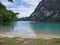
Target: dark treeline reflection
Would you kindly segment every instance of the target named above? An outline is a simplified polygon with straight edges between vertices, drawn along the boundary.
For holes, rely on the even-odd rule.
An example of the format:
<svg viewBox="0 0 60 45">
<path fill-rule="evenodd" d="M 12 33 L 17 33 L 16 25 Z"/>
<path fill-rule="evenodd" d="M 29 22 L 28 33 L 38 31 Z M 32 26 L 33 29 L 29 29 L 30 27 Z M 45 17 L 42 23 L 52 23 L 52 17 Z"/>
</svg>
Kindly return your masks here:
<svg viewBox="0 0 60 45">
<path fill-rule="evenodd" d="M 4 32 L 2 33 L 7 32 L 13 31 L 14 27 L 14 23 L 13 23 L 9 25 L 4 25 L 0 24 L 0 33 Z"/>
<path fill-rule="evenodd" d="M 48 23 L 38 22 L 31 22 L 30 25 L 33 31 L 34 29 L 35 33 L 39 33 L 48 34 L 60 34 L 60 23 L 50 23 L 52 22 Z"/>
</svg>

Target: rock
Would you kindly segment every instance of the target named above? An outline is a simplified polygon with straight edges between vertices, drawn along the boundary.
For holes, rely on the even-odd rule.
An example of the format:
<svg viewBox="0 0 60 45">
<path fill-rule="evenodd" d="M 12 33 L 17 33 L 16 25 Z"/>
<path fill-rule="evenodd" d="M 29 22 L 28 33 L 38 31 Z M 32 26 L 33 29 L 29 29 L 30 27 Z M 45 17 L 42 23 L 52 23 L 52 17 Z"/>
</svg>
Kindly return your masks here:
<svg viewBox="0 0 60 45">
<path fill-rule="evenodd" d="M 35 21 L 39 20 L 38 21 L 42 20 L 44 21 L 47 20 L 45 21 L 52 19 L 55 21 L 55 20 L 56 18 L 57 20 L 56 21 L 59 20 L 60 21 L 60 6 L 59 3 L 60 5 L 60 0 L 42 0 L 38 5 L 35 10 L 30 16 L 30 18 L 29 16 L 30 20 L 37 20 Z M 57 18 L 59 18 L 58 20 Z"/>
</svg>

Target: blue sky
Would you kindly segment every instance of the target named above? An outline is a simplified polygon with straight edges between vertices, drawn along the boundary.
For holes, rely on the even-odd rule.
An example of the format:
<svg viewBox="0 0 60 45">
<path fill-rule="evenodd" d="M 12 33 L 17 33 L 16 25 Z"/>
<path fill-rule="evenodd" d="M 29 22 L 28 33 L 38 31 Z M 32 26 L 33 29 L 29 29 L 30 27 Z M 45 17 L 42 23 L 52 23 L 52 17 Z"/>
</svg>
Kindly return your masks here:
<svg viewBox="0 0 60 45">
<path fill-rule="evenodd" d="M 13 3 L 9 2 L 7 1 L 9 0 L 0 0 L 7 8 L 8 10 L 12 10 L 14 12 L 18 12 L 20 14 L 16 16 L 20 18 L 21 17 L 31 16 L 30 15 L 34 10 L 38 4 L 41 0 L 13 0 L 14 2 Z"/>
</svg>

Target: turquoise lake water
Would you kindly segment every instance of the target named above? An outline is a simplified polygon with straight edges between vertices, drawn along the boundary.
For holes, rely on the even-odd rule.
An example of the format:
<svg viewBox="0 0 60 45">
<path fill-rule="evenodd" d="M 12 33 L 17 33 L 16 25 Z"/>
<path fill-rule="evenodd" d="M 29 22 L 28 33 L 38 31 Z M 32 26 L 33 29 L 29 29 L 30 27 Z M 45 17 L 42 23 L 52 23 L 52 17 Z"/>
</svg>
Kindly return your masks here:
<svg viewBox="0 0 60 45">
<path fill-rule="evenodd" d="M 47 22 L 42 22 L 30 21 L 18 21 L 16 22 L 15 22 L 11 25 L 10 26 L 6 26 L 0 25 L 0 34 L 5 34 L 12 35 L 19 36 L 23 37 L 21 36 L 26 36 L 33 37 L 38 35 L 39 36 L 41 34 L 45 34 L 58 35 L 60 36 L 60 23 L 51 23 L 53 22 L 47 23 L 49 22 L 45 23 Z"/>
</svg>

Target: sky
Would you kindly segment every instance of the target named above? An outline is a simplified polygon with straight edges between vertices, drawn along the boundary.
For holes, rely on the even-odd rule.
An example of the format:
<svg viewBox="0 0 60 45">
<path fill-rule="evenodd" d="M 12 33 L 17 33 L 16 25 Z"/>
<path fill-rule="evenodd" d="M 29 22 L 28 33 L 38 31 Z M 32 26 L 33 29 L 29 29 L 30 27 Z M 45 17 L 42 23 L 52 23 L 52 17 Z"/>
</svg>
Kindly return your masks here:
<svg viewBox="0 0 60 45">
<path fill-rule="evenodd" d="M 39 3 L 41 0 L 13 0 L 13 2 L 8 2 L 8 0 L 0 0 L 6 7 L 8 10 L 12 10 L 14 12 L 18 12 L 20 14 L 16 16 L 19 18 L 24 17 L 26 17 L 30 16 Z"/>
</svg>

